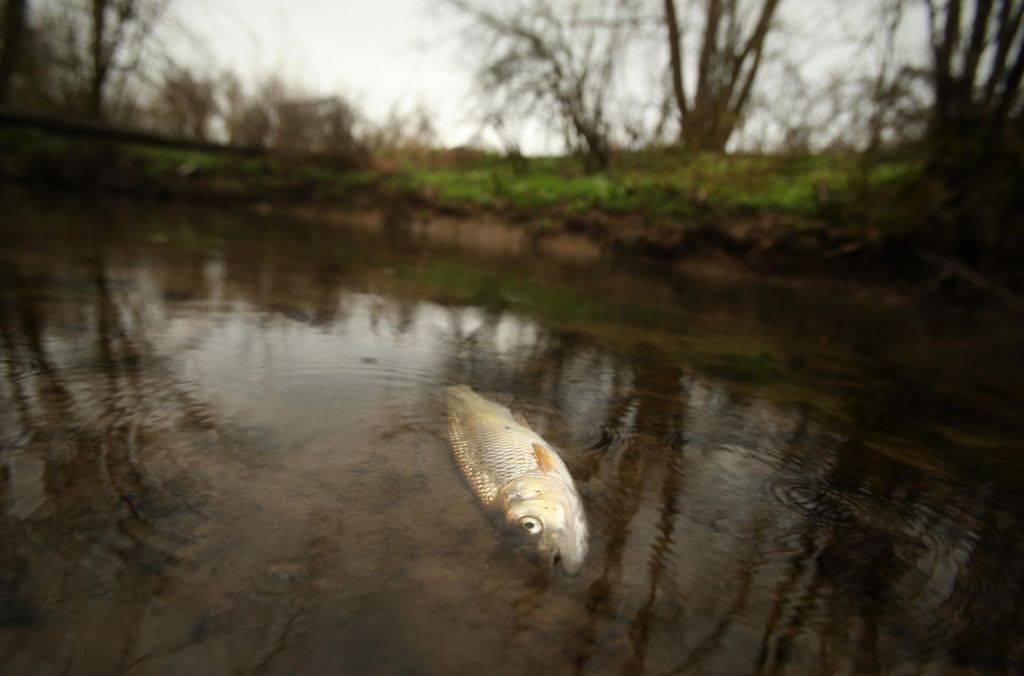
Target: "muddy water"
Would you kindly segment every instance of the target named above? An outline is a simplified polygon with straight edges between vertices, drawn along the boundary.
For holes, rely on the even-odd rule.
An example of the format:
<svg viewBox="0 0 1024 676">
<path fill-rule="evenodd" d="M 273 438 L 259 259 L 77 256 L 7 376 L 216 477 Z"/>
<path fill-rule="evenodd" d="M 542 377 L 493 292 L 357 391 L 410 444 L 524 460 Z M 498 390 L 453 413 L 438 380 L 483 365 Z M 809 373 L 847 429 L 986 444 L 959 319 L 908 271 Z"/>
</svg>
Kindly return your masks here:
<svg viewBox="0 0 1024 676">
<path fill-rule="evenodd" d="M 460 237 L 426 239 L 426 229 L 289 221 L 283 217 L 5 194 L 0 236 L 0 672 L 97 674 L 306 673 L 1000 673 L 1024 670 L 1024 544 L 1024 329 L 1015 319 L 858 301 L 839 295 L 625 267 L 582 256 L 551 257 L 516 246 L 467 247 Z M 513 401 L 538 430 L 562 449 L 587 504 L 593 533 L 590 559 L 575 579 L 544 571 L 490 526 L 458 472 L 443 439 L 443 386 L 460 382 Z"/>
</svg>

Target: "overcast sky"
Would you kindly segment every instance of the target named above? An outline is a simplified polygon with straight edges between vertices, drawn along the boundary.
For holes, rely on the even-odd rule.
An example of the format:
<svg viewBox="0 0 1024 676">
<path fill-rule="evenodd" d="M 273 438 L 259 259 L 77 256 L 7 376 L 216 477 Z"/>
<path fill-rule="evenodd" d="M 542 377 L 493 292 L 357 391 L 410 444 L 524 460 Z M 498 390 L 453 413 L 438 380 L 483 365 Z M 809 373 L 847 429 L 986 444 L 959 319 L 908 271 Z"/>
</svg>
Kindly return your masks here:
<svg viewBox="0 0 1024 676">
<path fill-rule="evenodd" d="M 275 72 L 315 95 L 341 94 L 353 101 L 370 119 L 382 121 L 394 106 L 405 112 L 421 104 L 430 110 L 442 144 L 452 146 L 475 141 L 480 129 L 474 118 L 471 79 L 473 65 L 470 55 L 460 54 L 460 18 L 440 0 L 172 0 L 164 40 L 178 61 L 214 70 L 231 69 L 250 81 Z M 785 28 L 773 37 L 775 50 L 784 50 L 792 63 L 799 63 L 805 78 L 824 77 L 831 70 L 873 69 L 872 56 L 841 37 L 867 25 L 866 16 L 879 4 L 872 0 L 790 0 L 782 3 L 779 18 Z M 650 66 L 663 56 L 661 42 L 652 42 L 641 52 L 624 81 L 634 89 L 634 98 L 653 105 L 657 99 L 659 69 Z M 551 134 L 527 129 L 522 148 L 531 153 L 560 151 L 558 140 Z M 784 110 L 787 91 L 772 92 L 773 96 Z M 762 85 L 772 89 L 771 73 L 762 73 Z"/>
<path fill-rule="evenodd" d="M 470 91 L 470 66 L 459 63 L 458 21 L 435 0 L 175 0 L 171 5 L 170 44 L 177 57 L 189 63 L 232 69 L 248 79 L 276 72 L 319 95 L 341 94 L 351 99 L 372 118 L 382 120 L 394 105 L 405 111 L 422 102 L 432 110 L 439 133 L 446 144 L 455 145 L 469 141 L 478 128 L 467 109 Z"/>
</svg>

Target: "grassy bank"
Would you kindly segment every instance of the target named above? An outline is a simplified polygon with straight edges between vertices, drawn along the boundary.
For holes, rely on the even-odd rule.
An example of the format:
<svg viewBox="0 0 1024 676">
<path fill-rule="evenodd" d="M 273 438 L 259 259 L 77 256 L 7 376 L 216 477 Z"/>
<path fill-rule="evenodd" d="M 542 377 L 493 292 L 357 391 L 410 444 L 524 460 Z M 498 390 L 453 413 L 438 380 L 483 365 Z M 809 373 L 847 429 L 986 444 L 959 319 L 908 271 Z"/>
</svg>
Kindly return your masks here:
<svg viewBox="0 0 1024 676">
<path fill-rule="evenodd" d="M 89 181 L 130 190 L 157 189 L 171 194 L 204 193 L 262 195 L 269 199 L 299 195 L 326 199 L 355 197 L 370 190 L 447 210 L 496 210 L 532 216 L 604 214 L 640 216 L 647 219 L 686 222 L 702 212 L 742 215 L 770 213 L 800 220 L 840 221 L 863 212 L 864 194 L 884 192 L 911 180 L 919 170 L 918 164 L 905 158 L 892 158 L 865 169 L 854 156 L 837 154 L 792 157 L 759 155 L 683 155 L 672 151 L 621 153 L 609 171 L 586 175 L 573 158 L 529 158 L 516 162 L 483 153 L 436 152 L 387 170 L 340 166 L 325 158 L 288 157 L 267 153 L 248 155 L 73 137 L 31 129 L 0 129 L 3 173 L 8 177 L 53 182 Z"/>
<path fill-rule="evenodd" d="M 400 186 L 428 195 L 442 205 L 461 207 L 498 207 L 527 212 L 555 211 L 576 216 L 596 211 L 616 215 L 641 215 L 649 218 L 686 221 L 701 211 L 713 210 L 734 214 L 775 213 L 801 219 L 837 220 L 851 207 L 861 188 L 872 190 L 894 186 L 911 179 L 920 168 L 913 162 L 903 159 L 890 159 L 865 170 L 853 156 L 837 154 L 791 157 L 757 155 L 682 155 L 675 152 L 622 154 L 608 171 L 593 176 L 582 173 L 571 158 L 540 158 L 527 160 L 517 166 L 503 160 L 492 160 L 480 166 L 461 168 L 420 168 L 410 165 L 395 178 Z"/>
<path fill-rule="evenodd" d="M 377 158 L 359 167 L 336 158 L 290 156 L 249 150 L 185 147 L 87 135 L 70 135 L 34 128 L 0 128 L 0 174 L 6 179 L 47 186 L 135 194 L 165 198 L 312 206 L 353 206 L 387 209 L 404 219 L 438 212 L 471 217 L 487 213 L 522 224 L 534 237 L 567 232 L 592 238 L 601 247 L 674 259 L 722 254 L 764 271 L 799 274 L 814 270 L 844 273 L 876 267 L 890 239 L 897 239 L 910 219 L 900 217 L 896 197 L 920 175 L 921 165 L 912 158 L 890 156 L 866 167 L 857 156 L 840 154 L 795 156 L 684 154 L 674 151 L 621 152 L 606 172 L 587 175 L 573 158 L 528 158 L 517 161 L 474 151 L 422 152 L 414 158 Z"/>
<path fill-rule="evenodd" d="M 318 195 L 342 197 L 356 189 L 374 184 L 378 178 L 375 173 L 325 161 L 275 156 L 265 152 L 234 152 L 226 148 L 221 151 L 174 147 L 98 137 L 72 136 L 29 128 L 1 128 L 0 133 L 0 174 L 3 178 L 45 186 L 83 188 L 168 197 L 207 197 L 223 199 L 283 199 Z"/>
</svg>

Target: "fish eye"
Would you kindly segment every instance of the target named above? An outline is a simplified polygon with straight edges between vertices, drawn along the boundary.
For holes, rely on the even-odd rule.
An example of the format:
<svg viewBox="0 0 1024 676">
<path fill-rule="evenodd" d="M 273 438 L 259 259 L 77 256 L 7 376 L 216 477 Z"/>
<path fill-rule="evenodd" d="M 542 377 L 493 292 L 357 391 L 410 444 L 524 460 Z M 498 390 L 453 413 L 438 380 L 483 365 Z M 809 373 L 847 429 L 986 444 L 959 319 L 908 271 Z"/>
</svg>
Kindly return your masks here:
<svg viewBox="0 0 1024 676">
<path fill-rule="evenodd" d="M 530 534 L 536 534 L 540 532 L 542 528 L 541 523 L 536 519 L 532 517 L 525 517 L 520 520 L 520 527 L 526 532 Z"/>
</svg>

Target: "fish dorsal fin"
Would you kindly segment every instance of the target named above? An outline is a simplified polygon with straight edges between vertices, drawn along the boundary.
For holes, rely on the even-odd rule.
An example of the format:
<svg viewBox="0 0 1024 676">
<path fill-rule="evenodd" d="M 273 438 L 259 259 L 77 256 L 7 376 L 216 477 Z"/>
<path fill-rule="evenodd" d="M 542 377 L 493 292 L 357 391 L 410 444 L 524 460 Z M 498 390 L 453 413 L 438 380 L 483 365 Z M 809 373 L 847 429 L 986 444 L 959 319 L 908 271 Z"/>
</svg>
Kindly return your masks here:
<svg viewBox="0 0 1024 676">
<path fill-rule="evenodd" d="M 541 470 L 546 471 L 555 471 L 557 467 L 556 462 L 550 450 L 541 445 L 533 442 L 532 446 L 537 459 L 538 464 Z"/>
<path fill-rule="evenodd" d="M 514 421 L 520 425 L 532 431 L 532 429 L 526 419 L 521 413 L 517 412 L 512 412 L 512 416 Z"/>
</svg>

